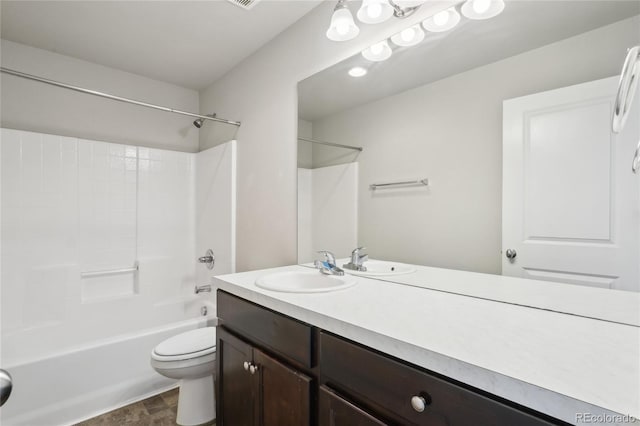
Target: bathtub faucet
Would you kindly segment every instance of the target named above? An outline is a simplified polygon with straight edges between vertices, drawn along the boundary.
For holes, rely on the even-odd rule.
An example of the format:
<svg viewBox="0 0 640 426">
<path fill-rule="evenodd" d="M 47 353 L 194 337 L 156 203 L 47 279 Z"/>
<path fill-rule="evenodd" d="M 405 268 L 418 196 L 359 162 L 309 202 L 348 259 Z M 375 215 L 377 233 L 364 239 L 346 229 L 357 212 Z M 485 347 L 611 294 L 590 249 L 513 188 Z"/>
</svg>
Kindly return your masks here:
<svg viewBox="0 0 640 426">
<path fill-rule="evenodd" d="M 207 284 L 207 285 L 198 286 L 197 284 L 195 287 L 195 294 L 200 294 L 198 293 L 206 292 L 210 293 L 212 290 L 211 285 Z"/>
</svg>

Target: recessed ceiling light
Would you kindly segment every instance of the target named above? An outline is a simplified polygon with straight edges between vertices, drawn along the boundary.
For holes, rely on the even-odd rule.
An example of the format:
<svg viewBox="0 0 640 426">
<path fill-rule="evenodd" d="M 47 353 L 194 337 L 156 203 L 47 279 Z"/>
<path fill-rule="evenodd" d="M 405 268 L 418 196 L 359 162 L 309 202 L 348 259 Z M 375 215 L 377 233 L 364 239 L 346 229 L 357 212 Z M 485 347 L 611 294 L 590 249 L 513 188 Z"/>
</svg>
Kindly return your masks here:
<svg viewBox="0 0 640 426">
<path fill-rule="evenodd" d="M 367 74 L 367 70 L 365 68 L 361 67 L 352 67 L 348 72 L 349 75 L 353 77 L 361 77 Z"/>
</svg>

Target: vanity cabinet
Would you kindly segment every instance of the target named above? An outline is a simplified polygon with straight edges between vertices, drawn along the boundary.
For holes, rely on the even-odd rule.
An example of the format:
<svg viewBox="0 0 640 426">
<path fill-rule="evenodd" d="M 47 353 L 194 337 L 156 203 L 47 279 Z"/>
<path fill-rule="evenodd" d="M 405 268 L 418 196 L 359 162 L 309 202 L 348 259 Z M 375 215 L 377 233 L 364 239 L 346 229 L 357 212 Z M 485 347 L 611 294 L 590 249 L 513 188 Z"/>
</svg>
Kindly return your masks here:
<svg viewBox="0 0 640 426">
<path fill-rule="evenodd" d="M 319 390 L 319 411 L 318 415 L 319 421 L 319 426 L 384 426 L 388 424 L 366 412 L 361 408 L 350 402 L 345 399 L 326 386 L 321 386 Z"/>
<path fill-rule="evenodd" d="M 311 420 L 312 388 L 313 378 L 294 366 L 310 363 L 310 327 L 294 320 L 248 303 L 226 293 L 219 293 L 218 314 L 221 322 L 217 330 L 217 425 L 222 426 L 304 426 L 309 425 Z M 307 349 L 300 348 L 301 343 L 295 341 L 302 338 Z M 286 338 L 290 332 L 293 339 Z"/>
<path fill-rule="evenodd" d="M 368 348 L 219 290 L 218 295 L 218 314 L 219 318 L 217 355 L 217 406 L 219 426 L 296 426 L 300 425 L 333 426 L 423 425 L 428 426 L 545 426 L 566 424 L 449 379 Z"/>
</svg>

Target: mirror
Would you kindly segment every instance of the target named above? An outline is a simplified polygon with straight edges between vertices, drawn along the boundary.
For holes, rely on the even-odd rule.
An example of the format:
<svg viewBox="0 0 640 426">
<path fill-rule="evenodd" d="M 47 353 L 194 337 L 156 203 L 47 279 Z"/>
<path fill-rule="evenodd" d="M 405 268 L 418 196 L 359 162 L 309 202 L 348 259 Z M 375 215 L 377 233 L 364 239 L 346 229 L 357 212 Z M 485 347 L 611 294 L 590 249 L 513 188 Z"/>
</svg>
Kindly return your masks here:
<svg viewBox="0 0 640 426">
<path fill-rule="evenodd" d="M 640 3 L 624 1 L 508 1 L 502 14 L 487 20 L 470 20 L 463 15 L 457 27 L 445 32 L 426 32 L 422 43 L 402 48 L 389 41 L 392 57 L 377 63 L 357 54 L 299 83 L 298 182 L 299 233 L 298 262 L 304 265 L 318 258 L 317 250 L 331 250 L 343 265 L 355 247 L 365 246 L 369 258 L 418 266 L 419 274 L 377 275 L 385 280 L 640 325 L 640 178 L 631 172 L 632 157 L 640 136 L 638 95 L 624 130 L 617 134 L 611 132 L 611 118 L 621 69 L 628 48 L 640 44 Z M 620 316 L 597 306 L 606 288 L 607 297 L 616 298 L 616 309 L 626 311 Z M 348 72 L 358 66 L 367 71 L 365 76 L 351 77 Z M 513 290 L 516 282 L 528 289 L 522 294 Z M 535 282 L 515 281 L 511 277 L 541 280 Z M 576 289 L 589 296 L 574 298 Z"/>
</svg>

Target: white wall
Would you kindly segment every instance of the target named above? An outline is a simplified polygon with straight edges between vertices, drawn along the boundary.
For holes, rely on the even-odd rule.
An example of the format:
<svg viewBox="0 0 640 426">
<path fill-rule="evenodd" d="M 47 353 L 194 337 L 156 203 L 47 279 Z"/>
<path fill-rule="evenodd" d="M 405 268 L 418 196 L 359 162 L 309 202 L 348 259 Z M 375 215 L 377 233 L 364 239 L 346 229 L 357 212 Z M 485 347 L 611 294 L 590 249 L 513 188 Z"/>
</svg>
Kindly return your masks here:
<svg viewBox="0 0 640 426">
<path fill-rule="evenodd" d="M 312 231 L 313 233 L 313 220 L 312 197 L 313 186 L 312 169 L 303 168 L 299 168 L 297 178 L 298 178 L 297 211 L 298 215 L 297 240 L 297 259 L 298 263 L 305 263 L 312 262 L 315 258 L 313 250 Z"/>
<path fill-rule="evenodd" d="M 313 169 L 298 169 L 298 263 L 307 263 L 324 257 L 316 253 L 321 250 L 331 251 L 337 258 L 348 257 L 357 244 L 358 238 L 358 163 L 345 164 Z"/>
<path fill-rule="evenodd" d="M 298 140 L 297 145 L 298 154 L 297 156 L 299 168 L 305 168 L 309 169 L 312 168 L 313 162 L 313 144 L 309 142 Z M 306 120 L 298 119 L 298 137 L 311 138 L 313 137 L 312 130 L 312 123 Z"/>
<path fill-rule="evenodd" d="M 325 34 L 334 6 L 334 2 L 324 2 L 200 94 L 200 112 L 216 111 L 219 115 L 242 121 L 242 125 L 236 136 L 238 143 L 238 202 L 237 266 L 239 271 L 296 263 L 297 257 L 296 241 L 297 219 L 296 208 L 297 142 L 297 83 L 315 73 L 358 52 L 373 43 L 389 36 L 410 24 L 419 22 L 427 16 L 456 2 L 429 2 L 407 20 L 391 20 L 382 25 L 362 26 L 360 36 L 351 42 L 338 43 L 328 40 Z M 199 135 L 202 149 L 216 144 L 222 140 L 213 127 L 208 127 Z"/>
<path fill-rule="evenodd" d="M 236 176 L 236 141 L 230 142 L 211 148 L 196 154 L 196 179 L 195 183 L 196 195 L 196 257 L 204 256 L 208 248 L 214 251 L 215 259 L 214 269 L 210 270 L 203 264 L 197 264 L 196 269 L 196 281 L 198 285 L 211 284 L 211 278 L 215 275 L 235 273 L 235 240 L 236 228 L 235 224 L 236 194 L 235 182 Z M 215 299 L 215 292 L 210 295 Z"/>
<path fill-rule="evenodd" d="M 2 73 L 0 79 L 1 127 L 119 143 L 194 152 L 198 151 L 199 130 L 193 127 L 192 118 L 114 101 L 51 86 Z M 1 40 L 0 59 L 2 66 L 42 77 L 138 100 L 192 112 L 199 112 L 199 92 L 51 52 L 8 41 Z"/>
<path fill-rule="evenodd" d="M 501 272 L 502 102 L 506 99 L 616 75 L 619 71 L 625 46 L 638 44 L 640 20 L 636 17 L 565 40 L 340 113 L 312 122 L 314 139 L 344 141 L 365 147 L 357 159 L 360 165 L 359 204 L 359 244 L 367 246 L 372 257 L 426 265 L 493 273 Z M 371 192 L 367 187 L 370 183 L 427 177 L 431 187 Z M 314 165 L 331 164 L 335 159 L 314 151 Z"/>
</svg>

